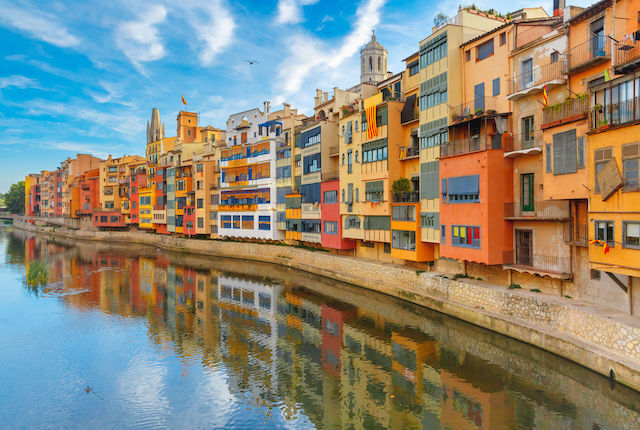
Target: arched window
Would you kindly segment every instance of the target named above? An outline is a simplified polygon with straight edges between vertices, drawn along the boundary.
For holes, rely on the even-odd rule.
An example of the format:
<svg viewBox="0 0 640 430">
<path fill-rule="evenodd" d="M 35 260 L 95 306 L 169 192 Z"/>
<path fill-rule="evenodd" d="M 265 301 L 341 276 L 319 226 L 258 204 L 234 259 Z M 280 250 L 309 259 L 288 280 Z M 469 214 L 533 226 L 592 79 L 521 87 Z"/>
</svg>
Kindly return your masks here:
<svg viewBox="0 0 640 430">
<path fill-rule="evenodd" d="M 372 57 L 369 57 L 369 71 L 372 71 L 373 69 Z"/>
<path fill-rule="evenodd" d="M 382 69 L 382 57 L 378 57 L 378 71 L 381 71 Z"/>
</svg>

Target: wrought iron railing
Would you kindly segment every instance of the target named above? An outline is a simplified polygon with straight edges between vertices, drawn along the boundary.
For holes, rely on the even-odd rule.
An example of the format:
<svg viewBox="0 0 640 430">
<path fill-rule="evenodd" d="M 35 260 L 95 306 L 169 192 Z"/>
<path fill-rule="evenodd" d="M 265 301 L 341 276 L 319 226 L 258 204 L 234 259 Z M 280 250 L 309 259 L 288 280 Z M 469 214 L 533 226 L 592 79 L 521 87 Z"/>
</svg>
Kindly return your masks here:
<svg viewBox="0 0 640 430">
<path fill-rule="evenodd" d="M 516 76 L 512 79 L 508 80 L 508 88 L 509 94 L 512 94 L 532 88 L 532 87 L 541 86 L 552 81 L 562 79 L 563 77 L 562 70 L 566 67 L 563 61 L 556 61 L 540 67 L 535 67 Z"/>
<path fill-rule="evenodd" d="M 548 126 L 553 123 L 573 118 L 586 117 L 588 110 L 588 99 L 585 97 L 578 97 L 576 98 L 572 98 L 558 104 L 546 106 L 543 110 L 543 127 Z"/>
<path fill-rule="evenodd" d="M 563 220 L 569 218 L 569 200 L 543 200 L 541 201 L 534 201 L 530 203 L 524 202 L 508 202 L 504 204 L 505 210 L 505 218 L 523 218 L 535 220 Z"/>
<path fill-rule="evenodd" d="M 506 140 L 504 147 L 505 153 L 532 149 L 542 149 L 543 141 L 543 137 L 542 130 L 532 130 L 532 132 L 515 134 L 512 139 Z"/>
<path fill-rule="evenodd" d="M 527 268 L 536 271 L 563 274 L 572 274 L 570 257 L 553 256 L 530 253 L 520 253 L 516 251 L 503 251 L 503 257 L 505 264 L 518 267 Z"/>
<path fill-rule="evenodd" d="M 393 194 L 393 202 L 396 203 L 419 203 L 420 201 L 420 197 L 419 192 L 406 192 L 408 193 L 397 194 Z"/>
<path fill-rule="evenodd" d="M 566 243 L 577 246 L 588 246 L 589 237 L 588 230 L 588 224 L 582 224 L 566 223 L 563 233 L 563 238 Z"/>
<path fill-rule="evenodd" d="M 611 58 L 610 40 L 608 36 L 599 35 L 592 37 L 588 40 L 568 50 L 565 54 L 567 61 L 567 65 L 568 71 L 574 71 L 585 66 L 607 60 Z"/>
<path fill-rule="evenodd" d="M 496 113 L 497 102 L 496 97 L 479 97 L 466 103 L 456 106 L 451 109 L 453 122 L 457 122 L 486 114 Z"/>
<path fill-rule="evenodd" d="M 606 128 L 612 125 L 616 125 L 628 123 L 640 120 L 640 97 L 635 97 L 637 98 L 621 101 L 615 104 L 597 105 L 592 107 L 591 111 L 590 126 L 591 130 Z"/>
</svg>

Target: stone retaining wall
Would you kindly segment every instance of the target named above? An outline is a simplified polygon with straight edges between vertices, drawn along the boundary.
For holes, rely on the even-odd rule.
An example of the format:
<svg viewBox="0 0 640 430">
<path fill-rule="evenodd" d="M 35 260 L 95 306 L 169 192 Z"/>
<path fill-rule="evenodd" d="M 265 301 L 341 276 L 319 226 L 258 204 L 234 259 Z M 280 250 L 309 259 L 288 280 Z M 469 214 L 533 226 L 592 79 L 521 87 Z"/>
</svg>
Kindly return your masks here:
<svg viewBox="0 0 640 430">
<path fill-rule="evenodd" d="M 188 239 L 141 232 L 103 232 L 77 231 L 32 226 L 17 220 L 15 227 L 84 240 L 147 244 L 171 250 L 270 262 L 314 273 L 387 294 L 430 308 L 537 346 L 573 361 L 607 376 L 613 371 L 617 380 L 640 391 L 640 318 L 624 314 L 608 308 L 575 300 L 521 290 L 513 290 L 476 280 L 463 279 L 455 280 L 437 272 L 420 272 L 404 267 L 287 246 L 225 241 Z"/>
</svg>

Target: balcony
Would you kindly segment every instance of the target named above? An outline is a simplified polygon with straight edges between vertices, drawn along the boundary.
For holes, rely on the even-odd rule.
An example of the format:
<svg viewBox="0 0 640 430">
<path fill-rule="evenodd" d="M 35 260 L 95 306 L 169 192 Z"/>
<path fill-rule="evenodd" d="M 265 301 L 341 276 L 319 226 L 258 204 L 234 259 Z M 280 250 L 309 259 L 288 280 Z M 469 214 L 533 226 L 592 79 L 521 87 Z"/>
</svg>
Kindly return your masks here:
<svg viewBox="0 0 640 430">
<path fill-rule="evenodd" d="M 562 73 L 563 69 L 566 68 L 563 62 L 557 61 L 543 66 L 534 68 L 515 77 L 507 81 L 508 89 L 507 99 L 515 100 L 528 95 L 542 92 L 545 86 L 550 87 L 550 86 L 561 85 L 565 83 L 565 79 Z"/>
<path fill-rule="evenodd" d="M 504 204 L 505 212 L 504 216 L 506 220 L 516 221 L 520 220 L 525 221 L 531 221 L 535 220 L 546 221 L 566 221 L 570 219 L 569 210 L 569 200 L 544 200 L 534 202 L 530 205 L 526 205 L 521 202 L 509 202 Z"/>
<path fill-rule="evenodd" d="M 339 156 L 339 147 L 338 145 L 334 145 L 329 148 L 329 156 L 331 157 L 335 157 Z"/>
<path fill-rule="evenodd" d="M 615 126 L 633 122 L 640 120 L 640 96 L 633 99 L 625 100 L 615 104 L 599 105 L 594 106 L 591 111 L 590 126 L 590 130 L 605 130 L 612 126 Z"/>
<path fill-rule="evenodd" d="M 466 138 L 455 139 L 440 147 L 440 158 L 443 158 L 491 149 L 501 149 L 502 145 L 500 135 L 487 136 L 483 135 L 473 135 L 473 136 Z"/>
<path fill-rule="evenodd" d="M 566 59 L 566 72 L 570 73 L 574 73 L 581 70 L 610 60 L 611 58 L 610 40 L 608 36 L 599 35 L 593 37 L 585 42 L 570 49 L 565 53 Z"/>
<path fill-rule="evenodd" d="M 588 109 L 588 100 L 586 96 L 584 97 L 580 97 L 568 99 L 561 103 L 554 105 L 550 105 L 543 108 L 543 119 L 541 127 L 543 129 L 583 119 L 587 117 Z"/>
<path fill-rule="evenodd" d="M 505 152 L 504 157 L 516 157 L 520 155 L 536 154 L 542 152 L 543 139 L 542 130 L 534 130 L 529 133 L 522 133 L 514 135 L 513 138 L 509 139 L 505 142 L 504 148 Z"/>
<path fill-rule="evenodd" d="M 539 275 L 544 275 L 559 279 L 567 280 L 572 278 L 571 265 L 571 261 L 570 257 L 564 257 L 544 255 L 529 253 L 525 252 L 521 253 L 514 251 L 503 251 L 504 268 L 521 272 Z"/>
<path fill-rule="evenodd" d="M 399 155 L 400 160 L 404 160 L 419 157 L 420 153 L 420 150 L 418 146 L 411 146 L 409 147 L 401 147 L 400 150 L 400 157 Z"/>
<path fill-rule="evenodd" d="M 316 203 L 302 203 L 301 208 L 301 217 L 304 219 L 320 219 L 321 215 L 321 209 L 320 204 Z"/>
<path fill-rule="evenodd" d="M 640 62 L 640 45 L 629 43 L 617 43 L 615 55 L 616 59 L 615 70 L 616 73 L 626 73 L 633 70 Z"/>
<path fill-rule="evenodd" d="M 482 116 L 496 114 L 496 110 L 497 102 L 496 97 L 480 97 L 471 101 L 452 108 L 452 119 L 453 123 L 461 122 L 475 118 L 484 117 Z"/>
<path fill-rule="evenodd" d="M 588 224 L 579 224 L 567 223 L 564 228 L 563 235 L 564 242 L 574 246 L 588 247 L 589 238 L 588 231 Z"/>
<path fill-rule="evenodd" d="M 419 192 L 407 192 L 409 193 L 397 194 L 393 194 L 393 203 L 419 203 L 420 201 L 420 197 Z"/>
</svg>

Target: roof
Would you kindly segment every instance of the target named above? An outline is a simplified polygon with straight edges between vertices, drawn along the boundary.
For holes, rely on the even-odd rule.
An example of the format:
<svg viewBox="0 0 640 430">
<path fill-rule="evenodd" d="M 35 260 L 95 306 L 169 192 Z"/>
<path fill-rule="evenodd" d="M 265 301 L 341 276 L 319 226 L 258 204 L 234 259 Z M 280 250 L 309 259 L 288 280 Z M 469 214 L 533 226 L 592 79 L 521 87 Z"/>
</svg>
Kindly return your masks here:
<svg viewBox="0 0 640 430">
<path fill-rule="evenodd" d="M 372 34 L 372 38 L 362 50 L 365 50 L 369 48 L 386 50 L 385 49 L 377 40 L 375 34 Z"/>
<path fill-rule="evenodd" d="M 463 43 L 459 46 L 462 47 L 468 45 L 485 37 L 491 34 L 499 31 L 511 25 L 517 24 L 528 23 L 542 22 L 549 21 L 554 21 L 554 22 L 558 20 L 558 18 L 550 17 L 545 17 L 541 18 L 533 18 L 518 20 L 513 20 L 506 23 L 489 31 L 478 36 Z"/>
<path fill-rule="evenodd" d="M 412 54 L 408 56 L 402 60 L 403 62 L 408 60 L 413 57 L 418 55 L 419 53 L 419 51 L 417 51 Z"/>
<path fill-rule="evenodd" d="M 570 24 L 574 24 L 580 22 L 605 9 L 611 5 L 611 0 L 602 0 L 588 7 L 578 14 L 571 18 L 566 21 Z"/>
</svg>

